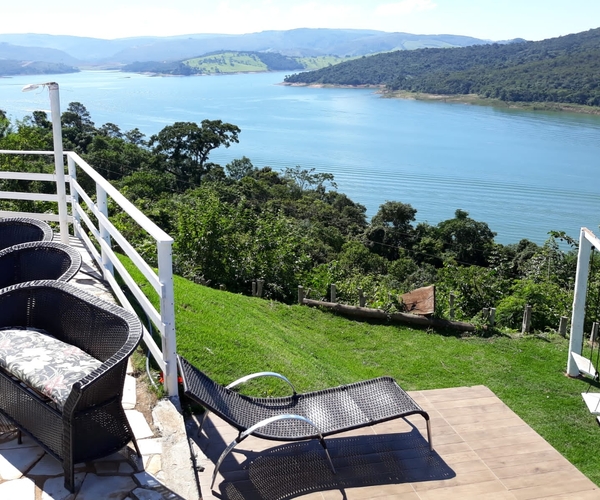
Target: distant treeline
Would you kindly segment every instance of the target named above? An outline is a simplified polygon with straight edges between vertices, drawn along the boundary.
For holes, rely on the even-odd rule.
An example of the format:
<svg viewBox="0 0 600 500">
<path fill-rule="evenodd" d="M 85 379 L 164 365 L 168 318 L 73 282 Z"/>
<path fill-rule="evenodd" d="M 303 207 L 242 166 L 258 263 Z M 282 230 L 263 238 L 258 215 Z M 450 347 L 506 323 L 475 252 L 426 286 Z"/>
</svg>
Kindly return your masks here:
<svg viewBox="0 0 600 500">
<path fill-rule="evenodd" d="M 14 60 L 0 60 L 0 75 L 5 76 L 36 74 L 58 74 L 79 72 L 79 69 L 74 67 L 59 63 L 41 62 L 26 62 Z"/>
<path fill-rule="evenodd" d="M 383 86 L 392 91 L 400 90 L 436 94 L 472 94 L 509 101 L 524 102 L 553 102 L 600 106 L 600 28 L 584 32 L 536 42 L 525 42 L 502 45 L 497 44 L 445 49 L 421 49 L 410 51 L 398 51 L 361 58 L 318 70 L 286 76 L 285 82 L 290 83 L 344 85 L 370 85 Z"/>
</svg>

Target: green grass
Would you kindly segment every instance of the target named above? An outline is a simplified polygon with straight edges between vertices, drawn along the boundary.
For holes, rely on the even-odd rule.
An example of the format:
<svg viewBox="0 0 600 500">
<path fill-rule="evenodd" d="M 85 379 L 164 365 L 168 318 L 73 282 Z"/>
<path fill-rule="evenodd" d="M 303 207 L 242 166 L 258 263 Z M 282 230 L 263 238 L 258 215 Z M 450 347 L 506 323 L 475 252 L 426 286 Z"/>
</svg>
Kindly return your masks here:
<svg viewBox="0 0 600 500">
<path fill-rule="evenodd" d="M 267 67 L 256 55 L 246 54 L 242 54 L 235 52 L 225 52 L 215 55 L 210 55 L 186 60 L 185 64 L 195 69 L 200 70 L 207 74 L 222 73 L 257 72 L 263 72 L 268 71 Z"/>
<path fill-rule="evenodd" d="M 392 375 L 406 391 L 478 385 L 486 385 L 516 413 L 595 483 L 600 485 L 600 456 L 597 452 L 597 441 L 600 431 L 594 417 L 589 414 L 580 394 L 587 389 L 587 383 L 564 376 L 567 361 L 568 341 L 559 337 L 460 336 L 452 332 L 433 332 L 401 326 L 354 321 L 312 308 L 284 304 L 215 290 L 175 277 L 176 321 L 178 352 L 221 383 L 228 383 L 241 376 L 258 371 L 276 371 L 289 377 L 299 392 L 319 389 L 382 375 Z M 260 394 L 276 394 L 287 390 L 276 381 L 260 382 L 245 389 Z M 142 281 L 132 270 L 132 275 Z"/>
<path fill-rule="evenodd" d="M 314 70 L 323 68 L 329 66 L 335 65 L 348 60 L 356 59 L 358 57 L 344 57 L 328 55 L 328 56 L 301 57 L 297 58 L 298 62 L 303 65 L 306 70 Z"/>
</svg>

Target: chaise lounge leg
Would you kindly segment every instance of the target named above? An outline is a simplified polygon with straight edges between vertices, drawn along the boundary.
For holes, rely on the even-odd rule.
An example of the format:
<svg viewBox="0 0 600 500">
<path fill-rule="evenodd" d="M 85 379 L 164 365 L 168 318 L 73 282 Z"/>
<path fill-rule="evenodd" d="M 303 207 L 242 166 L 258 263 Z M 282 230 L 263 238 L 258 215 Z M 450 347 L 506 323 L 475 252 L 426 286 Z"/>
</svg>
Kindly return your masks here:
<svg viewBox="0 0 600 500">
<path fill-rule="evenodd" d="M 300 420 L 314 427 L 318 432 L 319 439 L 325 451 L 331 467 L 335 474 L 335 470 L 332 461 L 325 444 L 324 439 L 317 427 L 312 421 L 305 417 L 298 415 L 285 414 L 268 418 L 261 421 L 242 432 L 238 436 L 223 452 L 216 463 L 212 478 L 211 489 L 213 489 L 214 483 L 220 466 L 227 455 L 232 451 L 234 447 L 255 431 L 262 427 L 266 426 L 272 423 L 283 420 Z"/>
<path fill-rule="evenodd" d="M 429 418 L 426 418 L 427 429 L 428 439 L 430 450 L 430 451 L 434 451 L 433 443 L 432 438 L 431 427 L 431 423 Z"/>
<path fill-rule="evenodd" d="M 20 429 L 17 429 L 17 436 L 18 444 L 21 445 L 22 443 L 22 433 Z"/>
<path fill-rule="evenodd" d="M 331 469 L 334 475 L 335 473 L 336 475 L 336 471 L 331 458 L 324 439 L 323 437 L 320 437 L 319 440 L 324 450 L 329 463 Z"/>
</svg>

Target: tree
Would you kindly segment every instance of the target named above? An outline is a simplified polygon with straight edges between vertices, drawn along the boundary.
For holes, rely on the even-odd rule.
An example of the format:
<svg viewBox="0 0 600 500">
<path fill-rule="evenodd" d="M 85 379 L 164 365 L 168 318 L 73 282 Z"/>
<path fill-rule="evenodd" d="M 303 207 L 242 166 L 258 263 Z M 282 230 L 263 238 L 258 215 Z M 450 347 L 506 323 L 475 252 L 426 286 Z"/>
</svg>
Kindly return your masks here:
<svg viewBox="0 0 600 500">
<path fill-rule="evenodd" d="M 0 109 L 0 138 L 6 135 L 10 130 L 10 125 L 11 127 L 10 121 L 7 116 L 5 111 L 4 111 Z"/>
<path fill-rule="evenodd" d="M 225 167 L 227 174 L 231 179 L 238 181 L 245 177 L 249 175 L 256 170 L 252 163 L 250 159 L 244 156 L 240 159 L 235 159 L 230 162 Z"/>
<path fill-rule="evenodd" d="M 440 222 L 437 227 L 440 239 L 443 243 L 445 252 L 460 264 L 484 266 L 488 266 L 488 260 L 493 247 L 493 241 L 496 234 L 489 229 L 487 223 L 475 221 L 468 216 L 468 212 L 457 208 L 455 214 L 455 218 Z"/>
<path fill-rule="evenodd" d="M 237 126 L 217 120 L 203 120 L 200 126 L 192 122 L 177 122 L 164 128 L 157 134 L 153 135 L 150 139 L 150 145 L 154 154 L 159 155 L 166 161 L 161 165 L 176 177 L 179 188 L 183 189 L 199 185 L 203 177 L 207 172 L 209 168 L 207 161 L 211 151 L 221 146 L 229 147 L 233 143 L 239 142 L 238 135 L 241 131 Z"/>
<path fill-rule="evenodd" d="M 63 137 L 65 144 L 65 149 L 73 149 L 81 153 L 87 152 L 87 148 L 91 143 L 96 132 L 93 122 L 89 113 L 83 104 L 76 102 L 71 102 L 61 116 Z"/>
<path fill-rule="evenodd" d="M 368 243 L 373 249 L 373 251 L 385 257 L 389 260 L 396 260 L 399 255 L 399 247 L 411 247 L 414 239 L 414 229 L 412 226 L 417 210 L 413 208 L 410 204 L 392 201 L 388 201 L 381 205 L 377 213 L 372 219 L 371 224 L 366 233 Z"/>
<path fill-rule="evenodd" d="M 333 174 L 327 173 L 315 173 L 316 168 L 312 168 L 309 170 L 303 169 L 298 165 L 292 168 L 288 167 L 284 168 L 283 177 L 296 185 L 300 192 L 308 189 L 312 189 L 319 192 L 324 193 L 326 189 L 325 184 L 328 183 L 335 189 L 338 185 L 334 182 L 334 178 Z"/>
</svg>

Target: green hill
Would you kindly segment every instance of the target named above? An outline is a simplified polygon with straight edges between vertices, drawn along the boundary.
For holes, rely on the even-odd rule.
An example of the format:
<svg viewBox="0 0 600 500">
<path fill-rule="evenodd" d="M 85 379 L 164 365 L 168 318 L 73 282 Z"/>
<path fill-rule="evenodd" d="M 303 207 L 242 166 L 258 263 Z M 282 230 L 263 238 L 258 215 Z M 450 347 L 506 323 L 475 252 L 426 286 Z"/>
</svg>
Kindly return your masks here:
<svg viewBox="0 0 600 500">
<path fill-rule="evenodd" d="M 483 45 L 445 49 L 422 49 L 410 51 L 399 51 L 365 57 L 320 70 L 291 75 L 284 80 L 290 84 L 369 85 L 385 87 L 389 91 L 402 91 L 449 95 L 466 94 L 476 94 L 483 97 L 519 102 L 552 102 L 600 106 L 600 28 L 584 32 L 536 42 Z"/>
<path fill-rule="evenodd" d="M 197 75 L 279 71 L 292 71 L 323 68 L 351 59 L 337 56 L 292 57 L 273 52 L 250 52 L 222 51 L 180 61 L 170 62 L 137 62 L 123 66 L 122 71 L 133 72 L 144 72 L 160 74 L 183 75 Z"/>
</svg>

